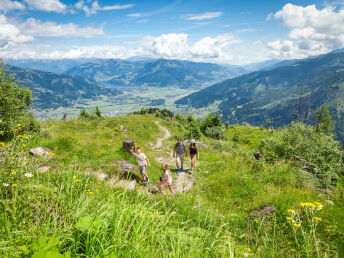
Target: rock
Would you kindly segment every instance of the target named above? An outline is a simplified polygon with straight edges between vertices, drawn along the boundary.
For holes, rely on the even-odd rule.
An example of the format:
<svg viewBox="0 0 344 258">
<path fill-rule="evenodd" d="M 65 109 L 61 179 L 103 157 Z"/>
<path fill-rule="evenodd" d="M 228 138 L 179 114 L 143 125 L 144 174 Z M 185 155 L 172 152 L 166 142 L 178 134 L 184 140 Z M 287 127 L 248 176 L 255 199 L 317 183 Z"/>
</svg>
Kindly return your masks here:
<svg viewBox="0 0 344 258">
<path fill-rule="evenodd" d="M 208 148 L 209 147 L 208 144 L 206 144 L 202 142 L 196 141 L 196 145 L 198 145 L 200 147 L 204 148 Z M 184 144 L 190 144 L 191 140 L 186 140 L 185 139 Z"/>
<path fill-rule="evenodd" d="M 49 166 L 44 166 L 39 168 L 38 167 L 37 172 L 42 173 L 44 173 L 50 170 L 51 167 Z"/>
<path fill-rule="evenodd" d="M 264 158 L 263 154 L 261 150 L 258 151 L 254 153 L 254 158 L 255 156 L 256 160 L 264 159 Z"/>
<path fill-rule="evenodd" d="M 126 160 L 119 160 L 121 161 L 117 161 L 110 165 L 103 165 L 103 167 L 114 167 L 118 169 L 119 171 L 120 172 L 125 173 L 129 173 L 127 172 L 133 171 L 138 169 L 138 166 L 135 165 Z"/>
<path fill-rule="evenodd" d="M 121 180 L 117 182 L 116 185 L 124 189 L 128 189 L 127 190 L 131 191 L 135 190 L 136 181 L 134 180 Z"/>
<path fill-rule="evenodd" d="M 123 148 L 126 152 L 127 150 L 129 153 L 132 148 L 135 152 L 135 144 L 134 140 L 124 140 L 123 143 Z"/>
<path fill-rule="evenodd" d="M 28 153 L 34 157 L 42 157 L 49 160 L 52 159 L 52 155 L 50 155 L 48 151 L 41 147 L 36 147 L 38 148 L 31 149 Z"/>
<path fill-rule="evenodd" d="M 255 217 L 262 218 L 270 215 L 274 213 L 276 209 L 275 208 L 273 205 L 267 205 L 269 206 L 265 206 L 257 210 L 251 212 L 250 215 L 250 216 Z"/>
</svg>

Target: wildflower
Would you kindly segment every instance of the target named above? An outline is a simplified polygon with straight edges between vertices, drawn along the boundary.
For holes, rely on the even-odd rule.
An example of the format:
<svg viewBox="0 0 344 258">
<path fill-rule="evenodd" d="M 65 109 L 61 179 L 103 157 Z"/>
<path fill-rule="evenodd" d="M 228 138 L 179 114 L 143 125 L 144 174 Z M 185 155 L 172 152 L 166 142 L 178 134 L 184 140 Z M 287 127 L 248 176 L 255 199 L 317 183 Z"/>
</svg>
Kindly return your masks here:
<svg viewBox="0 0 344 258">
<path fill-rule="evenodd" d="M 314 217 L 315 220 L 320 221 L 323 219 L 319 217 Z"/>
<path fill-rule="evenodd" d="M 290 249 L 292 252 L 296 252 L 296 250 L 292 248 Z"/>
<path fill-rule="evenodd" d="M 293 225 L 297 228 L 301 227 L 301 225 L 299 224 L 294 223 L 296 224 Z"/>
<path fill-rule="evenodd" d="M 291 209 L 289 209 L 288 212 L 294 214 L 296 214 L 295 210 Z"/>
<path fill-rule="evenodd" d="M 12 187 L 16 187 L 18 185 L 16 184 L 12 184 Z"/>
<path fill-rule="evenodd" d="M 3 186 L 8 187 L 10 185 L 7 183 L 3 183 Z"/>
<path fill-rule="evenodd" d="M 81 182 L 81 181 L 82 180 L 79 179 L 75 180 L 76 183 Z"/>
<path fill-rule="evenodd" d="M 22 144 L 22 148 L 23 146 L 25 149 L 26 145 L 27 144 Z"/>
<path fill-rule="evenodd" d="M 287 220 L 292 220 L 292 218 L 290 217 L 286 217 Z"/>
<path fill-rule="evenodd" d="M 15 160 L 15 157 L 11 157 L 11 160 Z"/>
<path fill-rule="evenodd" d="M 318 206 L 322 204 L 319 202 L 313 202 Z"/>
<path fill-rule="evenodd" d="M 317 210 L 319 210 L 323 209 L 323 205 L 321 204 L 317 206 Z"/>
<path fill-rule="evenodd" d="M 25 173 L 25 177 L 30 178 L 34 176 L 30 173 Z"/>
<path fill-rule="evenodd" d="M 76 176 L 73 176 L 73 179 L 76 179 Z"/>
<path fill-rule="evenodd" d="M 47 153 L 51 156 L 52 156 L 56 155 L 52 152 Z"/>
<path fill-rule="evenodd" d="M 6 146 L 4 142 L 0 142 L 0 144 L 2 147 L 6 147 Z"/>
<path fill-rule="evenodd" d="M 244 253 L 244 257 L 248 257 L 248 253 Z"/>
</svg>

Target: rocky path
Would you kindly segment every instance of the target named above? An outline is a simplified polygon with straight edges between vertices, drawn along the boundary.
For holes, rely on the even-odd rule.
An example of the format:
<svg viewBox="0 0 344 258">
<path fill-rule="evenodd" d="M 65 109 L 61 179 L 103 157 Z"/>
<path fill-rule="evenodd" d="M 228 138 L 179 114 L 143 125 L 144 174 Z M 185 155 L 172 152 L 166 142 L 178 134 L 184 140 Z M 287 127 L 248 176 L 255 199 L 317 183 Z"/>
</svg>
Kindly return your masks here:
<svg viewBox="0 0 344 258">
<path fill-rule="evenodd" d="M 194 179 L 193 175 L 189 174 L 187 169 L 186 171 L 180 172 L 178 175 L 174 176 L 173 174 L 173 184 L 172 182 L 174 192 L 179 193 L 185 193 L 189 191 L 194 185 Z M 161 152 L 165 152 L 162 148 L 163 146 L 162 142 L 172 136 L 168 129 L 164 127 L 157 121 L 156 124 L 161 130 L 165 132 L 164 136 L 160 138 L 157 138 L 157 143 L 155 146 L 156 149 Z M 170 157 L 169 158 L 161 157 L 157 157 L 156 160 L 157 161 L 161 163 L 166 163 L 170 166 L 175 166 L 175 162 L 173 156 L 172 150 L 170 150 L 169 153 Z"/>
</svg>

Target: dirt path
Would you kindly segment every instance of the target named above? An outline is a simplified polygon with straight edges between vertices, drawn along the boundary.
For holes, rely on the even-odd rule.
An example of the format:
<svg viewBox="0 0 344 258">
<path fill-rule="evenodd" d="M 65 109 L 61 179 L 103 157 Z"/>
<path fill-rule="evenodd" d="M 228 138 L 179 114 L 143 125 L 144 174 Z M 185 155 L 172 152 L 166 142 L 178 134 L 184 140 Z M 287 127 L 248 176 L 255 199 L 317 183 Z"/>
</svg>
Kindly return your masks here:
<svg viewBox="0 0 344 258">
<path fill-rule="evenodd" d="M 157 144 L 154 146 L 158 149 L 162 147 L 163 140 L 167 139 L 172 136 L 171 135 L 171 134 L 168 129 L 162 126 L 161 126 L 159 121 L 156 121 L 155 123 L 161 130 L 165 132 L 165 135 L 161 138 L 157 138 Z"/>
<path fill-rule="evenodd" d="M 185 193 L 189 191 L 194 185 L 194 179 L 193 175 L 189 174 L 187 169 L 186 171 L 181 172 L 177 175 L 173 177 L 173 184 L 172 182 L 174 192 L 179 193 Z M 172 136 L 168 129 L 164 127 L 157 121 L 156 124 L 161 130 L 165 132 L 164 136 L 160 138 L 157 138 L 157 143 L 155 147 L 158 151 L 163 152 L 162 147 L 163 140 L 167 139 Z M 168 166 L 174 166 L 174 160 L 172 150 L 168 152 L 170 156 L 169 158 L 161 157 L 157 157 L 156 160 L 157 161 L 161 163 L 166 163 L 170 165 Z"/>
</svg>

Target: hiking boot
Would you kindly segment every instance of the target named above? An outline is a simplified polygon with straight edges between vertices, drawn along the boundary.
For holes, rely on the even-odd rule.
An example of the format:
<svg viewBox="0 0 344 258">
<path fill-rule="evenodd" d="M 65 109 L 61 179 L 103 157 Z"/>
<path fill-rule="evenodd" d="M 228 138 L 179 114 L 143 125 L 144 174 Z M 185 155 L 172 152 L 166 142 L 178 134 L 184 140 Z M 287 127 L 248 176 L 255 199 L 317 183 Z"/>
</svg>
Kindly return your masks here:
<svg viewBox="0 0 344 258">
<path fill-rule="evenodd" d="M 147 185 L 149 182 L 149 178 L 147 176 L 146 181 Z"/>
<path fill-rule="evenodd" d="M 193 169 L 190 169 L 190 170 L 189 174 L 193 174 Z"/>
<path fill-rule="evenodd" d="M 181 167 L 181 171 L 183 171 L 184 170 L 182 165 Z"/>
<path fill-rule="evenodd" d="M 180 172 L 180 171 L 179 168 L 176 172 L 177 176 Z"/>
</svg>

